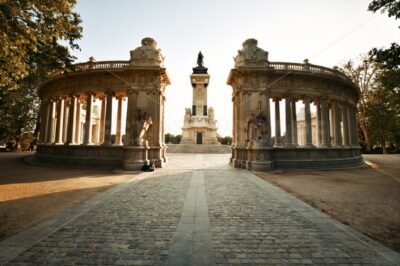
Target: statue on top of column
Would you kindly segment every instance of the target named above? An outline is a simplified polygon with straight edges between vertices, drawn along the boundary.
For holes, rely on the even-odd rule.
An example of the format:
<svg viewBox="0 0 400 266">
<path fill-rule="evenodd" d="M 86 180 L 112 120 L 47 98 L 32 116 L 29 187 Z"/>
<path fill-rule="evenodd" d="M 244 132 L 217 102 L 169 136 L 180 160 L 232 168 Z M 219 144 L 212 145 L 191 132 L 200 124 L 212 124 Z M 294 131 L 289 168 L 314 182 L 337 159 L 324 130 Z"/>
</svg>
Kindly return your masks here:
<svg viewBox="0 0 400 266">
<path fill-rule="evenodd" d="M 200 51 L 197 58 L 197 63 L 198 67 L 203 67 L 203 60 L 204 56 L 202 55 L 201 51 Z"/>
<path fill-rule="evenodd" d="M 142 112 L 139 108 L 137 111 L 135 125 L 135 129 L 134 144 L 141 146 L 143 146 L 147 145 L 147 142 L 145 138 L 145 135 L 148 130 L 153 123 L 151 116 L 146 112 Z"/>
</svg>

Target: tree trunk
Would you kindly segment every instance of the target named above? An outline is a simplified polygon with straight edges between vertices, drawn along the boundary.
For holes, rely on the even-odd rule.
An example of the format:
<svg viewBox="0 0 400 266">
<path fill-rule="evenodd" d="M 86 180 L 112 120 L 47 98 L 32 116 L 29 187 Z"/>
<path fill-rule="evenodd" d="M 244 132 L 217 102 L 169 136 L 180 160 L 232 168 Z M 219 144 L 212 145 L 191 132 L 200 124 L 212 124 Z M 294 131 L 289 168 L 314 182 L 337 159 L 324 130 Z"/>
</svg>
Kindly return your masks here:
<svg viewBox="0 0 400 266">
<path fill-rule="evenodd" d="M 371 151 L 372 149 L 372 144 L 371 144 L 367 128 L 365 122 L 365 118 L 363 114 L 361 112 L 359 115 L 359 122 L 362 132 L 363 133 L 367 151 Z"/>
</svg>

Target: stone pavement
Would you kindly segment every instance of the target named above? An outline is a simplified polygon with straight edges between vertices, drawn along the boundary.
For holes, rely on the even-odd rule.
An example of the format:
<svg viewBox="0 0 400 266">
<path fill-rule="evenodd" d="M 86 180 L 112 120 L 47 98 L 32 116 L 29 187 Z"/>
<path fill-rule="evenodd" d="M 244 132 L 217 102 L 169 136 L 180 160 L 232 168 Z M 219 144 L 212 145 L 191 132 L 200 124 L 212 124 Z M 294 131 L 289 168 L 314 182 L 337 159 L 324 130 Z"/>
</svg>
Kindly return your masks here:
<svg viewBox="0 0 400 266">
<path fill-rule="evenodd" d="M 131 181 L 110 190 L 97 197 L 43 222 L 19 234 L 0 243 L 0 264 L 21 265 L 40 265 L 47 264 L 70 265 L 217 265 L 248 264 L 270 265 L 305 264 L 400 265 L 399 254 L 390 250 L 332 219 L 278 188 L 260 179 L 248 171 L 230 168 L 227 162 L 229 155 L 179 154 L 169 154 L 170 161 L 167 168 L 157 170 L 153 173 L 144 173 Z"/>
</svg>

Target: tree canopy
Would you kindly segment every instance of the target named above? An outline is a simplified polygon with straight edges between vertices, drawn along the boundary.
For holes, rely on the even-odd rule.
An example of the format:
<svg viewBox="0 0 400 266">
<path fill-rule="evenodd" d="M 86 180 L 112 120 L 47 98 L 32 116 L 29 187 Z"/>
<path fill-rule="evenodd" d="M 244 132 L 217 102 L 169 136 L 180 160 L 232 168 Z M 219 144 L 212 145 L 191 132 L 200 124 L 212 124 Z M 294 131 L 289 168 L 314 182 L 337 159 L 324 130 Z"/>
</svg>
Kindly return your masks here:
<svg viewBox="0 0 400 266">
<path fill-rule="evenodd" d="M 383 65 L 385 68 L 393 70 L 400 68 L 400 46 L 396 43 L 392 43 L 389 48 L 373 48 L 369 53 L 373 60 Z M 389 17 L 394 17 L 396 20 L 400 18 L 400 0 L 374 0 L 368 5 L 368 10 L 374 12 L 381 11 L 382 14 L 387 12 Z"/>
<path fill-rule="evenodd" d="M 35 135 L 39 129 L 40 123 L 38 117 L 39 101 L 36 90 L 40 83 L 46 80 L 48 73 L 57 69 L 71 66 L 74 58 L 70 53 L 69 49 L 80 49 L 76 42 L 81 36 L 82 29 L 80 25 L 81 21 L 79 14 L 72 11 L 76 1 L 74 0 L 0 0 L 0 118 L 0 141 L 19 142 L 21 137 L 28 134 Z"/>
<path fill-rule="evenodd" d="M 66 41 L 72 49 L 79 48 L 75 41 L 81 37 L 82 28 L 80 26 L 81 20 L 79 15 L 72 10 L 77 1 L 73 0 L 0 0 L 0 7 L 0 54 L 0 89 L 16 89 L 19 85 L 18 83 L 30 75 L 41 74 L 47 74 L 47 72 L 65 65 L 70 65 L 74 59 L 70 54 L 67 47 L 60 44 L 59 41 Z"/>
</svg>

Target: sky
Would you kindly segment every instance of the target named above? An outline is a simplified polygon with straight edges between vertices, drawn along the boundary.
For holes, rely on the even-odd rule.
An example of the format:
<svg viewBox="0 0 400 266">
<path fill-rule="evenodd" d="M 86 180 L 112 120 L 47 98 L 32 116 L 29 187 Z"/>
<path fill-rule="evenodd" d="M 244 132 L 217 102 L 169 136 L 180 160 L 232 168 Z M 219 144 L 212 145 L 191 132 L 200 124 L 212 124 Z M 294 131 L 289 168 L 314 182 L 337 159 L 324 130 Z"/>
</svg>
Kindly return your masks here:
<svg viewBox="0 0 400 266">
<path fill-rule="evenodd" d="M 208 89 L 208 106 L 214 106 L 219 135 L 224 136 L 232 135 L 232 116 L 231 87 L 226 84 L 227 77 L 234 64 L 233 58 L 242 47 L 242 43 L 249 38 L 257 38 L 259 47 L 269 52 L 269 61 L 302 62 L 306 58 L 313 64 L 331 67 L 341 64 L 368 52 L 371 48 L 388 46 L 393 42 L 400 42 L 400 22 L 390 18 L 385 14 L 368 12 L 367 8 L 370 0 L 313 0 L 295 1 L 284 0 L 278 1 L 258 0 L 204 0 L 200 1 L 182 0 L 137 1 L 131 0 L 78 0 L 75 9 L 82 17 L 83 37 L 78 43 L 81 49 L 72 52 L 77 58 L 76 62 L 86 62 L 92 55 L 97 61 L 112 60 L 129 60 L 129 52 L 142 44 L 141 40 L 146 37 L 154 37 L 165 58 L 165 65 L 172 84 L 166 88 L 166 111 L 165 132 L 181 134 L 185 109 L 192 105 L 192 89 L 189 77 L 196 63 L 199 50 L 204 56 L 204 63 L 210 75 L 210 83 Z M 285 114 L 282 108 L 281 117 Z"/>
</svg>

